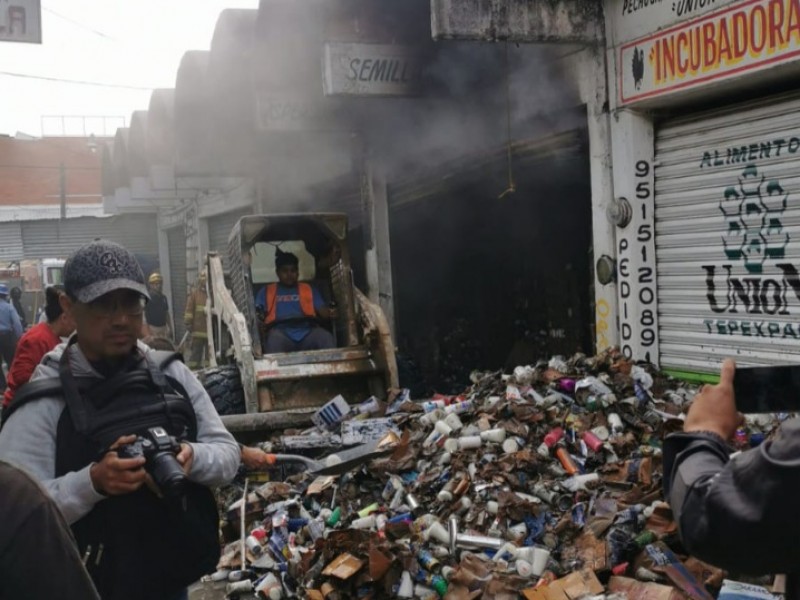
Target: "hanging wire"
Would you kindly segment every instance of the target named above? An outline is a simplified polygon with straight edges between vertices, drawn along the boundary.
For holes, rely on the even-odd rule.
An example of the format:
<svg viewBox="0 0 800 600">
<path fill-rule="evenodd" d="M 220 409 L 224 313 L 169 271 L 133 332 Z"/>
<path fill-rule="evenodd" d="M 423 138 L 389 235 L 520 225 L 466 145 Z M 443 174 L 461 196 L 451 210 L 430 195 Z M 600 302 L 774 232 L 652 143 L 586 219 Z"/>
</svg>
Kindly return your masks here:
<svg viewBox="0 0 800 600">
<path fill-rule="evenodd" d="M 511 121 L 511 100 L 510 77 L 509 42 L 507 38 L 505 41 L 505 67 L 506 101 L 507 133 L 507 157 L 508 179 L 508 188 L 497 197 L 501 199 L 516 192 L 516 188 L 513 176 L 512 159 L 512 144 Z"/>
</svg>

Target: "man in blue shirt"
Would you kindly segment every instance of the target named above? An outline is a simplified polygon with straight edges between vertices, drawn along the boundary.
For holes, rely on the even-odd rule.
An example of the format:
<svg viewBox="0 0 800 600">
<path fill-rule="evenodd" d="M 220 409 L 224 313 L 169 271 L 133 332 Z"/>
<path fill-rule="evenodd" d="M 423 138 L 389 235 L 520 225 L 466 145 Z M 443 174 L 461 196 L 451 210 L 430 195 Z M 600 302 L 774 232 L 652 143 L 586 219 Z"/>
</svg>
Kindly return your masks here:
<svg viewBox="0 0 800 600">
<path fill-rule="evenodd" d="M 5 391 L 6 385 L 6 381 L 2 366 L 2 362 L 4 359 L 9 370 L 13 360 L 17 343 L 23 332 L 22 325 L 18 314 L 16 310 L 8 301 L 9 291 L 7 284 L 0 284 L 0 391 Z"/>
<path fill-rule="evenodd" d="M 257 294 L 255 304 L 258 312 L 265 315 L 264 324 L 268 329 L 263 350 L 266 354 L 321 349 L 336 347 L 332 334 L 314 321 L 318 319 L 328 321 L 336 318 L 335 310 L 327 307 L 318 290 L 308 283 L 298 282 L 299 273 L 297 256 L 291 253 L 283 252 L 277 249 L 275 263 L 279 282 L 267 284 Z"/>
</svg>

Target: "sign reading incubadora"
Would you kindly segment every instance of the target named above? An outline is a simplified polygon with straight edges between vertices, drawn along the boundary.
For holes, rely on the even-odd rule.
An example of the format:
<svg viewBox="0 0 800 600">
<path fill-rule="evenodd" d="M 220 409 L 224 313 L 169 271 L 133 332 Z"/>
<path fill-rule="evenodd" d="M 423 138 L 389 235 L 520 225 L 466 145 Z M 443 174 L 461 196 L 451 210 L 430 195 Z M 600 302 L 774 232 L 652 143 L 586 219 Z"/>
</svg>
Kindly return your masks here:
<svg viewBox="0 0 800 600">
<path fill-rule="evenodd" d="M 40 0 L 0 0 L 0 41 L 13 42 L 42 43 L 41 10 Z"/>
</svg>

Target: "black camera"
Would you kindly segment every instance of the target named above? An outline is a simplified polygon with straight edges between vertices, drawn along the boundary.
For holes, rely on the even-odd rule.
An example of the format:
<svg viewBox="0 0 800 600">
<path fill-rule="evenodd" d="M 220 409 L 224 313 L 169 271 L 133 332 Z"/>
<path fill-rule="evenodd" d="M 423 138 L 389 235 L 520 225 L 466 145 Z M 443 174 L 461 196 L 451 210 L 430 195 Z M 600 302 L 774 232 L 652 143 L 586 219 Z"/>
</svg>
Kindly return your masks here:
<svg viewBox="0 0 800 600">
<path fill-rule="evenodd" d="M 175 438 L 169 435 L 163 427 L 153 427 L 146 430 L 144 435 L 138 436 L 135 442 L 122 446 L 116 450 L 119 458 L 136 458 L 142 456 L 146 459 L 145 468 L 163 494 L 168 497 L 174 497 L 179 496 L 183 493 L 186 482 L 186 475 L 176 457 L 181 447 Z"/>
</svg>

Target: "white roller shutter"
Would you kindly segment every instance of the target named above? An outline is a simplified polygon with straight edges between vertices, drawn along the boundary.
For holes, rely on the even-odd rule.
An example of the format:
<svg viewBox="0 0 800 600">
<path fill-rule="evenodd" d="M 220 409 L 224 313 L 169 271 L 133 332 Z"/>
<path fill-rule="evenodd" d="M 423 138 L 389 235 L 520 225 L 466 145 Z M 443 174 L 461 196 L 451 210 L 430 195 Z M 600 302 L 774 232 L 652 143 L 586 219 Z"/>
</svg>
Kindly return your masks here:
<svg viewBox="0 0 800 600">
<path fill-rule="evenodd" d="M 655 205 L 661 367 L 693 372 L 716 372 L 723 357 L 732 356 L 742 365 L 763 365 L 800 362 L 800 95 L 793 94 L 665 122 L 656 131 Z"/>
</svg>

